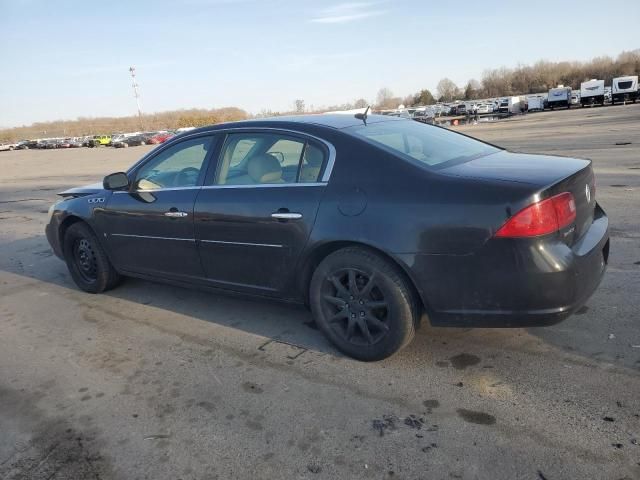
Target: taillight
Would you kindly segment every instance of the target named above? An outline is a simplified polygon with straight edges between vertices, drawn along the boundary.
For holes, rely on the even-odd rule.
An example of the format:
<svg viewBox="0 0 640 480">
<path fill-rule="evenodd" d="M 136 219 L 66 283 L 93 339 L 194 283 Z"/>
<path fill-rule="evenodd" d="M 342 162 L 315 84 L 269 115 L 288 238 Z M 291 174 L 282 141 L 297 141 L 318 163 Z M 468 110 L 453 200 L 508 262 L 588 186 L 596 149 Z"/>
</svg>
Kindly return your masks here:
<svg viewBox="0 0 640 480">
<path fill-rule="evenodd" d="M 510 218 L 495 234 L 496 237 L 528 237 L 539 236 L 555 232 L 565 227 L 573 222 L 576 217 L 576 206 L 574 198 L 570 192 L 565 192 L 533 204 L 520 211 Z"/>
</svg>

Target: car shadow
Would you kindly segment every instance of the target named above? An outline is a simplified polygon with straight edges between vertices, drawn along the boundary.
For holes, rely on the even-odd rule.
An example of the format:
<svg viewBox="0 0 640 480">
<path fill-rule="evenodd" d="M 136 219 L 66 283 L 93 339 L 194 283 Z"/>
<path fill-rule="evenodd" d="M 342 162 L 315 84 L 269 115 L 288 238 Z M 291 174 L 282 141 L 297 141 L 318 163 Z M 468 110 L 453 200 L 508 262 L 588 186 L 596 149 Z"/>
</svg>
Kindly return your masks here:
<svg viewBox="0 0 640 480">
<path fill-rule="evenodd" d="M 139 279 L 127 278 L 116 288 L 98 296 L 82 293 L 73 282 L 63 261 L 54 256 L 44 235 L 35 235 L 0 244 L 0 270 L 61 288 L 80 296 L 86 295 L 93 304 L 103 296 L 142 306 L 150 306 L 151 315 L 144 315 L 160 326 L 163 320 L 162 312 L 202 321 L 225 327 L 263 338 L 263 345 L 271 341 L 280 342 L 302 349 L 344 358 L 328 341 L 314 323 L 310 312 L 302 305 L 279 302 L 271 299 L 245 296 L 219 291 L 206 291 L 163 284 Z M 431 327 L 427 318 L 423 315 L 415 339 L 399 354 L 389 360 L 445 367 L 454 365 L 456 356 L 487 361 L 503 356 L 539 353 L 543 343 L 549 342 L 540 338 L 540 330 L 551 330 L 551 327 L 532 332 L 522 329 L 486 329 Z M 105 311 L 113 307 L 106 305 Z"/>
<path fill-rule="evenodd" d="M 268 339 L 292 344 L 298 347 L 336 355 L 340 355 L 327 341 L 314 323 L 310 312 L 302 305 L 279 302 L 271 299 L 238 295 L 232 293 L 185 288 L 133 278 L 126 278 L 119 286 L 101 295 L 143 305 L 153 306 L 157 311 L 165 311 L 239 330 Z M 36 236 L 5 243 L 0 248 L 0 253 L 3 259 L 0 263 L 0 270 L 75 291 L 82 294 L 73 282 L 63 261 L 54 256 L 44 236 Z"/>
<path fill-rule="evenodd" d="M 122 284 L 114 289 L 97 296 L 82 293 L 73 282 L 63 261 L 54 256 L 44 235 L 38 235 L 0 244 L 0 270 L 61 288 L 79 295 L 85 295 L 93 302 L 103 296 L 154 308 L 153 322 L 162 321 L 162 312 L 180 315 L 241 331 L 264 338 L 264 343 L 271 341 L 282 342 L 303 349 L 342 358 L 347 358 L 331 345 L 315 324 L 309 311 L 302 305 L 281 302 L 266 298 L 244 296 L 220 291 L 205 291 L 132 278 L 125 278 Z M 414 341 L 395 358 L 436 359 L 445 359 L 461 351 L 472 352 L 474 345 L 484 350 L 498 348 L 505 342 L 499 338 L 508 333 L 488 336 L 479 329 L 431 328 L 427 318 L 423 317 Z"/>
</svg>

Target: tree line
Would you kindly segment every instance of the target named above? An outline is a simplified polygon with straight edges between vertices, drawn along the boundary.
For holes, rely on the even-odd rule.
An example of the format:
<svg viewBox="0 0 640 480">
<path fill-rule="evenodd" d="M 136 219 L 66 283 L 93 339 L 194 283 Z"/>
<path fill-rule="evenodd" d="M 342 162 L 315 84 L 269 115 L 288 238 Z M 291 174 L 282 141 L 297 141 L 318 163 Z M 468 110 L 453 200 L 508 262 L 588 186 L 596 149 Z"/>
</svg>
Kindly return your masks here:
<svg viewBox="0 0 640 480">
<path fill-rule="evenodd" d="M 457 100 L 470 100 L 502 96 L 519 95 L 548 92 L 549 89 L 561 84 L 576 89 L 580 89 L 580 83 L 593 78 L 604 80 L 606 85 L 611 85 L 612 79 L 620 76 L 640 74 L 640 49 L 620 53 L 615 59 L 609 56 L 597 57 L 585 62 L 571 61 L 554 62 L 541 60 L 531 65 L 519 65 L 513 69 L 504 67 L 485 70 L 480 81 L 471 78 L 462 88 L 445 76 L 437 85 L 434 96 L 427 88 L 406 97 L 397 97 L 387 88 L 382 88 L 378 93 L 376 107 L 381 108 L 396 108 L 401 104 L 408 106 L 433 104 L 437 101 L 447 102 Z"/>
<path fill-rule="evenodd" d="M 148 131 L 166 130 L 184 127 L 197 127 L 224 122 L 243 120 L 249 118 L 249 114 L 244 110 L 234 107 L 227 107 L 216 109 L 190 109 L 170 111 L 148 114 L 144 114 L 141 118 L 136 115 L 124 117 L 80 117 L 75 120 L 62 120 L 47 122 L 38 122 L 27 126 L 17 127 L 0 131 L 0 138 L 4 141 L 17 141 L 23 139 L 29 139 L 63 137 L 74 137 L 99 134 L 109 134 L 121 132 Z"/>
</svg>

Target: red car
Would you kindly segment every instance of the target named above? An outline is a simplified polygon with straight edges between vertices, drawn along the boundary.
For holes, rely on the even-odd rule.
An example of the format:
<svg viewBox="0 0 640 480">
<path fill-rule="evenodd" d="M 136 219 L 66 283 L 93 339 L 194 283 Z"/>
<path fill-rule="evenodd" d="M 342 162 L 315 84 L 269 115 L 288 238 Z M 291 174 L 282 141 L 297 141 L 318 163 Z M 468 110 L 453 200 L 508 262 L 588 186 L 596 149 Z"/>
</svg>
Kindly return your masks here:
<svg viewBox="0 0 640 480">
<path fill-rule="evenodd" d="M 175 135 L 173 133 L 165 132 L 163 132 L 163 133 L 159 133 L 149 138 L 146 142 L 148 144 L 158 144 L 163 143 L 169 139 Z"/>
</svg>

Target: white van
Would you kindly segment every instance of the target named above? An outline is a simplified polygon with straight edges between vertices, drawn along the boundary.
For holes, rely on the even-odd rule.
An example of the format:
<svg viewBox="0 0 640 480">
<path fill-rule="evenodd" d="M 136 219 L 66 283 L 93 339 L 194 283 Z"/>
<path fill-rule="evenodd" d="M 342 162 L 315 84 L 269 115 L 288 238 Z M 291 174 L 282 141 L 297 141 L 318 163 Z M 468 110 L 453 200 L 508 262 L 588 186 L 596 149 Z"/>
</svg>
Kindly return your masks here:
<svg viewBox="0 0 640 480">
<path fill-rule="evenodd" d="M 614 105 L 616 101 L 621 102 L 631 101 L 635 103 L 638 97 L 638 76 L 625 76 L 612 79 L 612 94 L 611 101 Z"/>
<path fill-rule="evenodd" d="M 591 80 L 581 83 L 580 90 L 580 101 L 582 108 L 586 105 L 593 105 L 597 104 L 604 105 L 605 101 L 605 91 L 604 80 L 591 79 Z"/>
</svg>

